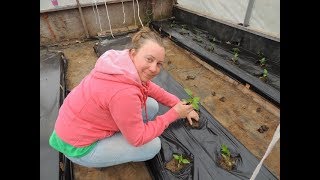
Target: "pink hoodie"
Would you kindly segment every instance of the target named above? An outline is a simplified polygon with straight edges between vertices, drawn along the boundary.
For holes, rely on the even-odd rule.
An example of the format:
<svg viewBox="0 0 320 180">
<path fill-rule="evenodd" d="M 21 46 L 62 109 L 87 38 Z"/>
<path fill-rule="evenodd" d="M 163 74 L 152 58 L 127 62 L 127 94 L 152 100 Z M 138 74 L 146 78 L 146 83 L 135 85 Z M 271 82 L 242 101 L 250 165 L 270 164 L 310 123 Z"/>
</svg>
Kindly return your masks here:
<svg viewBox="0 0 320 180">
<path fill-rule="evenodd" d="M 72 90 L 65 99 L 59 111 L 55 126 L 55 131 L 60 138 L 67 143 L 76 147 L 83 147 L 89 145 L 94 142 L 105 138 L 111 136 L 116 132 L 120 131 L 130 144 L 134 146 L 139 146 L 148 142 L 162 134 L 169 124 L 179 118 L 178 113 L 172 108 L 162 115 L 157 116 L 154 120 L 147 123 L 143 123 L 142 114 L 142 108 L 145 108 L 145 103 L 148 95 L 164 105 L 171 107 L 180 101 L 177 97 L 169 93 L 151 81 L 147 82 L 146 86 L 142 85 L 140 79 L 133 63 L 129 56 L 129 50 L 127 49 L 122 51 L 110 50 L 101 55 L 92 71 L 81 81 L 79 85 Z"/>
</svg>

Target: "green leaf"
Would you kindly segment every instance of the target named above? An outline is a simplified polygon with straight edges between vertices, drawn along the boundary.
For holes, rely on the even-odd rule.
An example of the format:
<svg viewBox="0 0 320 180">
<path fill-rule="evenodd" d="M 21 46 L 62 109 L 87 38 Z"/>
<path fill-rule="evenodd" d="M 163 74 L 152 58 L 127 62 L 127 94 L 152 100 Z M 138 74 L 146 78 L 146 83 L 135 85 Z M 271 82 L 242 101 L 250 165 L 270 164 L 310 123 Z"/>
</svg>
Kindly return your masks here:
<svg viewBox="0 0 320 180">
<path fill-rule="evenodd" d="M 180 156 L 179 158 L 179 155 L 173 154 L 173 157 L 177 160 L 179 160 Z"/>
<path fill-rule="evenodd" d="M 192 105 L 194 109 L 199 110 L 199 106 L 197 102 L 193 102 Z"/>
<path fill-rule="evenodd" d="M 228 148 L 225 144 L 222 144 L 221 149 L 222 154 L 223 154 L 229 157 L 230 156 L 230 152 Z"/>
<path fill-rule="evenodd" d="M 190 163 L 187 159 L 183 159 L 182 162 L 182 163 L 186 164 Z"/>
<path fill-rule="evenodd" d="M 194 97 L 193 100 L 194 102 L 198 103 L 200 99 L 200 97 Z"/>
<path fill-rule="evenodd" d="M 186 93 L 191 97 L 193 97 L 193 95 L 192 91 L 186 88 L 185 89 Z"/>
<path fill-rule="evenodd" d="M 267 69 L 264 69 L 263 76 L 263 77 L 267 77 L 268 73 Z"/>
</svg>

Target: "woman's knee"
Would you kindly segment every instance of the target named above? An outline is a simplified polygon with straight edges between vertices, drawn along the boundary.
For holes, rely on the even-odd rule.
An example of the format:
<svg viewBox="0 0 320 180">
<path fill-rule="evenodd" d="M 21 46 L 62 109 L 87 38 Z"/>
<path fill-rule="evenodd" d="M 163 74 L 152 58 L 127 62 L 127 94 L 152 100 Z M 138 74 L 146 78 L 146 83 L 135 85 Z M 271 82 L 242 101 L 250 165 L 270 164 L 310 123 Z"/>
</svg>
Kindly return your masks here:
<svg viewBox="0 0 320 180">
<path fill-rule="evenodd" d="M 156 114 L 157 114 L 159 110 L 159 106 L 158 102 L 154 99 L 150 97 L 148 97 L 147 100 L 146 104 L 147 106 L 148 115 L 149 115 L 153 116 L 149 118 L 153 119 Z"/>
<path fill-rule="evenodd" d="M 148 151 L 151 157 L 149 158 L 153 158 L 156 154 L 158 154 L 161 149 L 161 142 L 159 137 L 154 138 L 151 142 L 150 142 L 146 144 Z"/>
</svg>

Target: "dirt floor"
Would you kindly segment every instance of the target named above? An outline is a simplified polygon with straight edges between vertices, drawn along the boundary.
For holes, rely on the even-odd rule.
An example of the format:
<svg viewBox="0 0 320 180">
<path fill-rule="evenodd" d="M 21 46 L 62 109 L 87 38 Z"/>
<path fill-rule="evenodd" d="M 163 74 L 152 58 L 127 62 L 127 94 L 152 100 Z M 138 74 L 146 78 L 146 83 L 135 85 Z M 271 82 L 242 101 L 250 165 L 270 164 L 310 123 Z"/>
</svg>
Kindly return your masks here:
<svg viewBox="0 0 320 180">
<path fill-rule="evenodd" d="M 167 59 L 164 67 L 173 77 L 178 82 L 184 87 L 188 88 L 201 98 L 200 102 L 208 111 L 246 147 L 259 159 L 262 158 L 273 136 L 275 130 L 280 122 L 280 109 L 274 106 L 250 90 L 249 87 L 238 83 L 221 72 L 213 68 L 193 55 L 189 52 L 179 47 L 165 37 L 165 41 L 167 52 Z M 67 79 L 67 88 L 70 90 L 76 86 L 87 73 L 93 68 L 98 57 L 94 51 L 93 46 L 99 41 L 92 41 L 80 42 L 72 42 L 64 43 L 53 48 L 63 51 L 68 61 L 68 66 L 66 75 Z M 76 180 L 93 179 L 110 179 L 114 180 L 129 179 L 152 179 L 145 165 L 142 161 L 141 163 L 130 163 L 102 169 L 87 168 L 76 165 L 74 167 L 74 175 Z M 268 157 L 264 160 L 264 165 L 280 179 L 280 141 L 278 141 Z M 269 129 L 261 134 L 258 129 L 263 125 L 267 126 Z M 186 78 L 191 76 L 195 77 L 194 79 Z"/>
</svg>

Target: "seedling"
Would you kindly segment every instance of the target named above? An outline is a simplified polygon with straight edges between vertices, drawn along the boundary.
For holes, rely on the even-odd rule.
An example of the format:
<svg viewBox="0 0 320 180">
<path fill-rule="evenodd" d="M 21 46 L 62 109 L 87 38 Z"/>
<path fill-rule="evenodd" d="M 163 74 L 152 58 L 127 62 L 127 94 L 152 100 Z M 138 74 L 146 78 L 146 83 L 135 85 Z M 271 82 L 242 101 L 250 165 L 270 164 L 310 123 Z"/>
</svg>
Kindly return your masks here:
<svg viewBox="0 0 320 180">
<path fill-rule="evenodd" d="M 176 173 L 183 169 L 183 168 L 188 165 L 186 164 L 192 163 L 189 161 L 191 161 L 190 157 L 186 156 L 184 156 L 181 154 L 173 154 L 173 158 L 168 162 L 165 164 L 165 168 L 169 170 L 174 173 Z"/>
<path fill-rule="evenodd" d="M 194 40 L 201 43 L 202 42 L 203 42 L 202 38 L 198 35 L 197 34 L 195 38 L 192 39 Z"/>
<path fill-rule="evenodd" d="M 264 69 L 263 74 L 259 77 L 262 81 L 267 82 L 268 78 L 268 73 L 267 69 Z"/>
<path fill-rule="evenodd" d="M 240 53 L 240 49 L 238 48 L 232 48 L 232 50 L 236 55 L 236 53 L 239 54 Z"/>
<path fill-rule="evenodd" d="M 267 78 L 268 74 L 268 73 L 267 69 L 264 69 L 262 76 L 259 78 Z"/>
<path fill-rule="evenodd" d="M 188 99 L 184 99 L 182 100 L 187 102 L 187 104 L 191 104 L 194 109 L 198 111 L 199 111 L 199 103 L 200 97 L 198 97 L 194 96 L 193 92 L 189 89 L 186 88 L 184 89 L 185 91 L 189 96 L 189 98 Z"/>
<path fill-rule="evenodd" d="M 210 42 L 215 43 L 220 43 L 222 42 L 218 40 L 214 37 L 213 37 L 209 39 Z"/>
<path fill-rule="evenodd" d="M 239 48 L 232 48 L 232 50 L 234 54 L 235 55 L 231 58 L 233 62 L 233 63 L 237 64 L 238 62 L 238 57 L 240 52 Z"/>
<path fill-rule="evenodd" d="M 187 26 L 185 25 L 181 25 L 182 29 L 181 27 L 181 32 L 178 32 L 183 35 L 185 34 L 189 34 L 187 30 Z"/>
<path fill-rule="evenodd" d="M 178 162 L 178 165 L 177 163 L 178 169 L 181 165 L 185 164 L 189 164 L 190 162 L 188 159 L 184 158 L 183 158 L 182 154 L 178 155 L 179 154 L 173 154 L 174 160 L 175 158 Z"/>
<path fill-rule="evenodd" d="M 264 56 L 263 58 L 262 58 L 259 60 L 260 64 L 261 67 L 266 65 L 266 60 Z"/>
<path fill-rule="evenodd" d="M 265 57 L 264 56 L 264 54 L 260 49 L 257 53 L 257 55 L 261 58 Z"/>
<path fill-rule="evenodd" d="M 238 61 L 238 55 L 240 55 L 236 52 L 232 58 L 231 58 L 234 63 L 236 64 Z"/>
<path fill-rule="evenodd" d="M 224 144 L 222 144 L 221 148 L 221 152 L 222 154 L 221 155 L 225 158 L 230 158 L 230 153 L 231 155 L 229 148 Z"/>
<path fill-rule="evenodd" d="M 214 52 L 214 47 L 213 43 L 209 45 L 208 50 L 212 52 L 213 50 Z"/>
<path fill-rule="evenodd" d="M 219 160 L 219 162 L 221 166 L 222 167 L 229 171 L 233 169 L 235 166 L 235 158 L 232 157 L 229 149 L 227 146 L 228 145 L 222 144 L 221 147 L 220 151 L 221 153 L 222 159 Z"/>
</svg>

